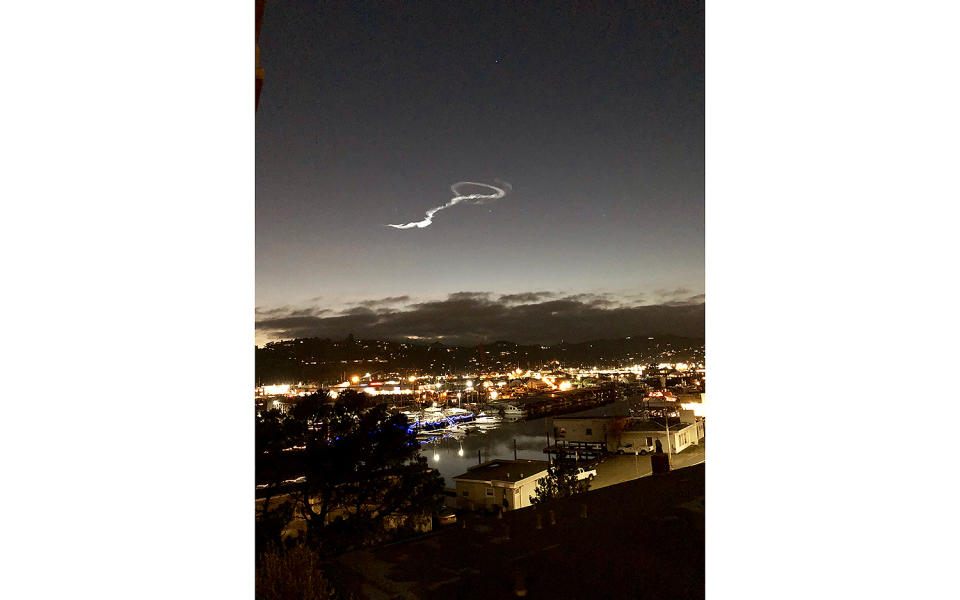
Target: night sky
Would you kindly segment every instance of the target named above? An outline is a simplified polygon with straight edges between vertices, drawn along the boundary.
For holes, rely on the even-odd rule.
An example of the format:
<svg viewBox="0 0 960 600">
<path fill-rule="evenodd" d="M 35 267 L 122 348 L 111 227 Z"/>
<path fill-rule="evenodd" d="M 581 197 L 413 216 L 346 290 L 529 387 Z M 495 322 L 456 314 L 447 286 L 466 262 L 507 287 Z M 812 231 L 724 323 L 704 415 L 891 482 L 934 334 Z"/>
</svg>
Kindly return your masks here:
<svg viewBox="0 0 960 600">
<path fill-rule="evenodd" d="M 256 121 L 256 270 L 257 342 L 308 335 L 440 339 L 454 343 L 501 339 L 548 343 L 653 332 L 703 335 L 704 272 L 704 88 L 703 3 L 663 1 L 612 8 L 591 3 L 426 2 L 378 3 L 267 2 L 259 43 L 265 78 Z M 451 200 L 450 186 L 459 180 L 513 186 L 504 198 L 481 205 L 463 203 L 438 212 L 429 227 L 399 230 L 384 225 L 422 220 L 425 212 Z M 489 189 L 467 187 L 465 192 L 490 194 Z"/>
</svg>

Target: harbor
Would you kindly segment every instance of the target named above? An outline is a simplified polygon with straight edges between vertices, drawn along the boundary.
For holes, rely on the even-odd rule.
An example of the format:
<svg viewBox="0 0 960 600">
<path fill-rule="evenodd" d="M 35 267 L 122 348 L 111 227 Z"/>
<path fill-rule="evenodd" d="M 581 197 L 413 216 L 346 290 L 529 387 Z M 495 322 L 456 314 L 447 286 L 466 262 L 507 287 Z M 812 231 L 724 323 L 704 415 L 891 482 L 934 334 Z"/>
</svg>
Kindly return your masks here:
<svg viewBox="0 0 960 600">
<path fill-rule="evenodd" d="M 506 417 L 500 418 L 484 412 L 473 421 L 461 422 L 456 429 L 440 429 L 421 432 L 418 438 L 421 444 L 421 455 L 444 477 L 445 485 L 452 488 L 452 478 L 465 472 L 470 467 L 485 461 L 498 458 L 513 458 L 537 460 L 546 460 L 544 449 L 553 443 L 553 416 L 522 419 Z M 610 416 L 627 413 L 637 401 L 634 397 L 612 401 L 603 405 L 565 414 L 575 416 Z"/>
</svg>

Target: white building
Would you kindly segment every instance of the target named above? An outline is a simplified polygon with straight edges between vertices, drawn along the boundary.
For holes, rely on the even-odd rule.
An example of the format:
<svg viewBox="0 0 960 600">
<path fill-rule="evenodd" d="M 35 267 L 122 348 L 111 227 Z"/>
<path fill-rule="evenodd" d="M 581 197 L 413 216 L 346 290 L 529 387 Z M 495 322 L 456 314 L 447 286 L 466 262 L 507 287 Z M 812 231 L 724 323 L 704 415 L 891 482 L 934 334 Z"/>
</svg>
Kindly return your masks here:
<svg viewBox="0 0 960 600">
<path fill-rule="evenodd" d="M 456 488 L 457 499 L 456 508 L 471 510 L 494 510 L 500 508 L 511 510 L 530 506 L 539 480 L 547 475 L 548 463 L 544 461 L 530 460 L 494 460 L 469 468 L 466 473 L 453 478 Z"/>
<path fill-rule="evenodd" d="M 622 446 L 632 445 L 635 449 L 652 447 L 659 440 L 664 451 L 668 450 L 668 436 L 663 422 L 647 421 L 633 417 L 555 417 L 553 421 L 554 425 L 554 435 L 558 445 L 565 447 L 568 451 L 603 450 L 614 453 Z M 669 452 L 674 453 L 680 452 L 692 445 L 698 445 L 705 436 L 704 420 L 696 415 L 693 410 L 680 410 L 680 423 L 675 422 L 670 425 L 669 436 Z"/>
<path fill-rule="evenodd" d="M 705 436 L 703 419 L 698 419 L 692 422 L 682 422 L 678 424 L 671 424 L 669 431 L 669 448 L 667 431 L 662 423 L 640 421 L 631 419 L 630 423 L 620 436 L 620 444 L 624 445 L 631 443 L 636 447 L 655 445 L 656 441 L 660 441 L 663 451 L 668 451 L 672 454 L 681 452 L 692 445 L 698 445 Z"/>
</svg>

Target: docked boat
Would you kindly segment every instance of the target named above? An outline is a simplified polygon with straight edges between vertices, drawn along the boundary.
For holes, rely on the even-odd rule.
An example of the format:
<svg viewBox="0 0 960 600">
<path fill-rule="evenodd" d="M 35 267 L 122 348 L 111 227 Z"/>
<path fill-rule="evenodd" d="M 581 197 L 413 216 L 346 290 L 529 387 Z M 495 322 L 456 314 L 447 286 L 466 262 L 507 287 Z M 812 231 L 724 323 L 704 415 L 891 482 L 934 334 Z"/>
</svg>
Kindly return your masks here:
<svg viewBox="0 0 960 600">
<path fill-rule="evenodd" d="M 503 413 L 506 418 L 521 418 L 526 417 L 527 413 L 526 411 L 515 405 L 511 404 L 503 404 Z"/>
</svg>

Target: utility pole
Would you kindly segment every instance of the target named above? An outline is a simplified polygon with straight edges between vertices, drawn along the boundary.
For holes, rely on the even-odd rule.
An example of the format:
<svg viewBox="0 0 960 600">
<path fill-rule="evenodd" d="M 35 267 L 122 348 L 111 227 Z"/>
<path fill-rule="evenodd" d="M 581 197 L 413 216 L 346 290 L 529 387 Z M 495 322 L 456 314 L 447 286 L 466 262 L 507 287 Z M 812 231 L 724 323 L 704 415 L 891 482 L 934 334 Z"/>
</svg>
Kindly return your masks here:
<svg viewBox="0 0 960 600">
<path fill-rule="evenodd" d="M 670 455 L 670 451 L 671 443 L 670 445 L 669 420 L 669 415 L 666 408 L 664 414 L 666 429 L 667 452 L 668 460 Z"/>
</svg>

